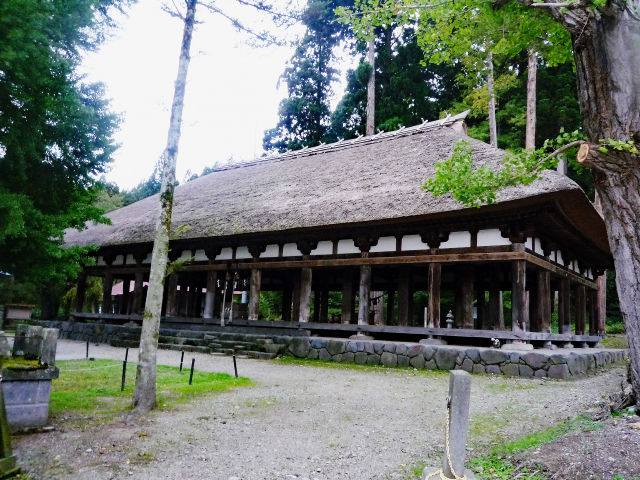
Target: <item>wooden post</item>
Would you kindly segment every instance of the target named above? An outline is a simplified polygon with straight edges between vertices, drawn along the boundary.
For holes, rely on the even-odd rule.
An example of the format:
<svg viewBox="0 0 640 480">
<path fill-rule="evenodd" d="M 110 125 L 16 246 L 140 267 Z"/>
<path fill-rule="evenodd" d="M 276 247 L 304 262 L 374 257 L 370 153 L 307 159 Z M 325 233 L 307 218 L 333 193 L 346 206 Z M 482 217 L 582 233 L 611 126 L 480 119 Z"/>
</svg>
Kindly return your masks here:
<svg viewBox="0 0 640 480">
<path fill-rule="evenodd" d="M 597 335 L 604 335 L 606 332 L 606 276 L 607 278 L 606 271 L 597 278 L 598 290 L 597 302 L 598 304 Z"/>
<path fill-rule="evenodd" d="M 300 275 L 299 298 L 299 309 L 298 322 L 309 322 L 310 316 L 310 301 L 312 281 L 312 268 L 301 268 Z"/>
<path fill-rule="evenodd" d="M 113 277 L 110 272 L 106 272 L 103 281 L 103 292 L 102 313 L 107 314 L 112 313 L 112 300 L 111 293 L 113 285 Z"/>
<path fill-rule="evenodd" d="M 430 328 L 440 328 L 440 307 L 441 285 L 441 263 L 430 263 L 428 273 L 428 322 L 427 326 Z"/>
<path fill-rule="evenodd" d="M 358 323 L 360 325 L 369 325 L 369 305 L 371 282 L 371 276 L 372 274 L 370 265 L 362 265 L 360 269 L 359 298 Z"/>
<path fill-rule="evenodd" d="M 125 315 L 129 313 L 129 309 L 130 289 L 130 279 L 125 279 L 121 282 L 123 286 L 122 291 L 121 301 L 119 307 L 119 313 Z"/>
<path fill-rule="evenodd" d="M 259 320 L 259 305 L 260 301 L 261 281 L 261 269 L 252 269 L 250 275 L 250 294 L 249 305 L 248 320 Z"/>
<path fill-rule="evenodd" d="M 284 286 L 282 293 L 282 321 L 290 322 L 292 317 L 292 289 L 291 285 L 287 282 Z"/>
<path fill-rule="evenodd" d="M 491 322 L 488 313 L 488 303 L 486 300 L 486 292 L 484 286 L 479 286 L 476 290 L 476 298 L 477 320 L 477 328 L 487 330 L 491 328 Z"/>
<path fill-rule="evenodd" d="M 347 324 L 351 323 L 352 319 L 353 301 L 353 281 L 351 273 L 351 270 L 347 270 L 342 280 L 342 302 L 341 321 L 343 324 Z"/>
<path fill-rule="evenodd" d="M 293 298 L 291 320 L 295 322 L 299 322 L 300 312 L 300 281 L 302 273 L 298 271 L 298 274 L 292 276 L 293 280 L 292 294 Z"/>
<path fill-rule="evenodd" d="M 394 312 L 395 294 L 394 290 L 390 289 L 387 294 L 386 320 L 386 325 L 393 325 L 394 319 Z"/>
<path fill-rule="evenodd" d="M 576 288 L 576 292 L 575 319 L 575 335 L 585 335 L 586 313 L 586 287 L 583 285 L 578 285 Z"/>
<path fill-rule="evenodd" d="M 205 303 L 203 317 L 209 319 L 214 318 L 217 281 L 217 271 L 213 270 L 207 272 Z"/>
<path fill-rule="evenodd" d="M 188 317 L 197 317 L 199 308 L 197 304 L 199 295 L 199 287 L 195 279 L 193 279 L 189 286 L 189 291 L 187 304 L 186 315 Z"/>
<path fill-rule="evenodd" d="M 504 316 L 502 300 L 502 292 L 494 288 L 489 291 L 489 315 L 490 328 L 497 330 L 504 330 L 505 327 L 504 322 Z"/>
<path fill-rule="evenodd" d="M 529 312 L 528 331 L 539 332 L 539 315 L 538 310 L 539 304 L 538 297 L 539 299 L 538 290 L 538 280 L 536 275 L 536 281 L 531 285 L 529 285 L 528 294 L 528 310 Z"/>
<path fill-rule="evenodd" d="M 473 314 L 473 307 L 474 287 L 473 270 L 470 268 L 464 270 L 461 287 L 461 307 L 462 319 L 461 317 L 462 328 L 469 329 L 474 329 Z"/>
<path fill-rule="evenodd" d="M 167 277 L 167 282 L 168 288 L 167 288 L 166 311 L 166 315 L 170 317 L 177 316 L 177 295 L 178 277 L 176 273 L 172 273 Z"/>
<path fill-rule="evenodd" d="M 512 331 L 526 331 L 528 322 L 528 311 L 526 307 L 527 302 L 526 281 L 526 262 L 523 260 L 515 260 L 512 264 Z"/>
<path fill-rule="evenodd" d="M 551 319 L 551 299 L 550 276 L 550 272 L 547 270 L 540 270 L 538 273 L 537 284 L 538 282 L 538 326 L 540 332 L 550 333 Z"/>
<path fill-rule="evenodd" d="M 135 272 L 135 282 L 134 289 L 133 304 L 132 313 L 138 315 L 142 314 L 144 305 L 143 297 L 144 291 L 144 272 Z"/>
<path fill-rule="evenodd" d="M 589 291 L 589 302 L 590 306 L 589 311 L 589 335 L 598 335 L 598 329 L 599 327 L 598 322 L 599 318 L 598 305 L 598 290 L 593 289 Z"/>
<path fill-rule="evenodd" d="M 560 280 L 560 288 L 558 294 L 558 319 L 559 333 L 564 334 L 571 334 L 571 313 L 570 290 L 570 280 L 564 278 Z"/>
<path fill-rule="evenodd" d="M 409 320 L 410 287 L 410 272 L 406 267 L 402 267 L 399 273 L 398 284 L 398 325 L 403 326 L 408 326 Z"/>
<path fill-rule="evenodd" d="M 87 275 L 83 269 L 78 275 L 76 292 L 75 303 L 75 312 L 83 312 L 83 306 L 85 301 L 87 281 Z"/>
</svg>

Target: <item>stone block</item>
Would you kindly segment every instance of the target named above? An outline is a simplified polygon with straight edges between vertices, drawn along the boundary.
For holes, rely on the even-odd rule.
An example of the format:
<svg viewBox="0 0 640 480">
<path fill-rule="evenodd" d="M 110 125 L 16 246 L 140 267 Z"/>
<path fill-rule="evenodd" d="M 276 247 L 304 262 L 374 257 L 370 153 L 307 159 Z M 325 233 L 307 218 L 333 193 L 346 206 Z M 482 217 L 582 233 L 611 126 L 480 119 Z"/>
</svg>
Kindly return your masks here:
<svg viewBox="0 0 640 480">
<path fill-rule="evenodd" d="M 559 364 L 557 365 L 553 365 L 549 366 L 547 373 L 549 378 L 558 379 L 565 379 L 569 378 L 570 374 L 568 366 L 565 364 Z"/>
<path fill-rule="evenodd" d="M 357 342 L 353 341 L 348 341 L 346 345 L 346 351 L 348 352 L 355 353 L 358 351 L 357 348 Z"/>
<path fill-rule="evenodd" d="M 478 350 L 476 349 L 466 349 L 465 352 L 466 357 L 470 359 L 471 361 L 475 363 L 479 363 L 480 358 L 480 354 Z"/>
<path fill-rule="evenodd" d="M 522 355 L 521 358 L 522 360 L 533 369 L 536 370 L 544 367 L 547 363 L 548 357 L 542 354 L 532 352 Z"/>
<path fill-rule="evenodd" d="M 323 348 L 319 350 L 318 357 L 321 360 L 325 360 L 325 361 L 333 359 L 331 355 L 326 348 Z"/>
<path fill-rule="evenodd" d="M 418 355 L 411 358 L 410 359 L 410 365 L 415 368 L 420 369 L 424 368 L 425 364 L 425 360 L 423 356 L 422 355 Z"/>
<path fill-rule="evenodd" d="M 336 340 L 329 340 L 326 347 L 327 351 L 332 355 L 335 355 L 343 353 L 346 351 L 345 342 Z"/>
<path fill-rule="evenodd" d="M 565 363 L 567 363 L 567 359 L 566 355 L 556 354 L 554 354 L 549 357 L 549 363 L 555 365 Z"/>
<path fill-rule="evenodd" d="M 509 364 L 502 365 L 501 370 L 504 375 L 514 377 L 519 375 L 519 366 L 516 364 L 507 363 Z"/>
<path fill-rule="evenodd" d="M 380 356 L 376 354 L 368 354 L 367 360 L 367 364 L 372 365 L 379 365 L 380 363 Z"/>
<path fill-rule="evenodd" d="M 465 352 L 461 351 L 459 352 L 458 353 L 456 359 L 456 366 L 459 367 L 463 364 L 462 363 L 466 357 L 465 354 Z"/>
<path fill-rule="evenodd" d="M 500 367 L 497 365 L 490 365 L 486 366 L 486 373 L 489 374 L 500 375 L 501 373 Z"/>
<path fill-rule="evenodd" d="M 534 375 L 534 370 L 530 367 L 527 365 L 519 365 L 519 375 L 522 377 L 528 378 L 532 378 Z"/>
<path fill-rule="evenodd" d="M 474 364 L 472 369 L 472 373 L 477 374 L 485 374 L 486 372 L 485 366 L 481 364 L 477 363 L 479 364 Z"/>
<path fill-rule="evenodd" d="M 342 361 L 351 363 L 354 362 L 355 356 L 356 355 L 352 352 L 346 352 L 342 354 Z"/>
<path fill-rule="evenodd" d="M 500 364 L 506 362 L 509 358 L 509 354 L 501 350 L 493 349 L 480 350 L 480 357 L 483 363 L 487 365 L 493 365 Z"/>
<path fill-rule="evenodd" d="M 543 378 L 547 377 L 547 372 L 545 369 L 541 368 L 539 369 L 534 371 L 534 377 L 537 378 Z"/>
<path fill-rule="evenodd" d="M 461 369 L 467 372 L 471 373 L 473 370 L 474 362 L 469 358 L 465 358 L 462 363 L 461 365 Z"/>
<path fill-rule="evenodd" d="M 509 362 L 512 363 L 516 364 L 520 363 L 521 356 L 520 352 L 509 352 Z"/>
<path fill-rule="evenodd" d="M 5 360 L 10 358 L 11 356 L 11 348 L 9 345 L 8 340 L 4 332 L 0 332 L 0 358 L 5 359 Z"/>
<path fill-rule="evenodd" d="M 425 363 L 425 369 L 431 370 L 435 370 L 437 369 L 437 365 L 435 361 L 436 360 L 430 359 L 432 360 L 426 360 Z"/>
<path fill-rule="evenodd" d="M 422 356 L 422 346 L 420 345 L 412 345 L 408 347 L 406 354 L 409 358 L 412 358 L 418 356 L 418 355 Z"/>
<path fill-rule="evenodd" d="M 363 352 L 359 352 L 355 353 L 354 360 L 356 364 L 366 364 L 368 355 L 366 352 L 362 351 Z"/>
<path fill-rule="evenodd" d="M 379 342 L 375 342 L 374 344 L 373 342 L 374 353 L 381 355 L 384 350 L 384 343 Z"/>
<path fill-rule="evenodd" d="M 428 361 L 432 359 L 434 354 L 435 354 L 436 350 L 434 347 L 430 346 L 424 346 L 423 349 L 423 355 L 426 361 Z"/>
<path fill-rule="evenodd" d="M 16 328 L 14 341 L 12 354 L 15 356 L 23 356 L 25 348 L 28 328 L 28 325 L 22 324 L 16 325 Z"/>
<path fill-rule="evenodd" d="M 343 354 L 336 354 L 332 356 L 332 360 L 335 362 L 342 362 L 343 360 Z"/>
<path fill-rule="evenodd" d="M 394 353 L 396 352 L 396 344 L 392 343 L 385 343 L 383 347 L 383 351 L 385 352 Z"/>
<path fill-rule="evenodd" d="M 323 338 L 312 338 L 310 341 L 311 347 L 317 349 L 321 349 L 326 347 L 328 342 L 328 340 Z"/>
<path fill-rule="evenodd" d="M 369 354 L 374 354 L 374 348 L 372 343 L 370 342 L 364 342 L 363 344 L 364 348 L 364 351 Z"/>
<path fill-rule="evenodd" d="M 38 381 L 3 381 L 2 385 L 7 415 L 7 420 L 12 431 L 17 431 L 25 428 L 40 427 L 46 425 L 48 418 L 49 401 L 51 385 L 51 380 L 42 380 Z"/>
<path fill-rule="evenodd" d="M 56 353 L 58 334 L 58 329 L 52 328 L 43 328 L 43 336 L 40 348 L 39 356 L 41 364 L 46 365 L 55 365 L 55 359 Z"/>
<path fill-rule="evenodd" d="M 410 365 L 410 361 L 408 357 L 405 355 L 397 355 L 397 359 L 398 367 L 407 367 Z"/>
<path fill-rule="evenodd" d="M 396 367 L 397 365 L 397 357 L 394 353 L 388 352 L 387 353 L 386 351 L 382 353 L 381 358 L 381 363 L 386 366 L 389 367 Z"/>
<path fill-rule="evenodd" d="M 318 359 L 319 353 L 319 351 L 311 348 L 308 352 L 306 358 L 311 359 Z"/>
<path fill-rule="evenodd" d="M 399 355 L 405 355 L 407 351 L 407 345 L 403 344 L 396 344 L 396 346 L 395 353 Z"/>
<path fill-rule="evenodd" d="M 311 348 L 310 342 L 307 337 L 292 337 L 289 343 L 289 350 L 292 355 L 299 358 L 303 358 L 307 357 Z"/>
<path fill-rule="evenodd" d="M 457 351 L 445 348 L 441 348 L 436 351 L 433 357 L 436 363 L 438 369 L 443 370 L 453 370 L 455 366 L 457 357 Z"/>
</svg>

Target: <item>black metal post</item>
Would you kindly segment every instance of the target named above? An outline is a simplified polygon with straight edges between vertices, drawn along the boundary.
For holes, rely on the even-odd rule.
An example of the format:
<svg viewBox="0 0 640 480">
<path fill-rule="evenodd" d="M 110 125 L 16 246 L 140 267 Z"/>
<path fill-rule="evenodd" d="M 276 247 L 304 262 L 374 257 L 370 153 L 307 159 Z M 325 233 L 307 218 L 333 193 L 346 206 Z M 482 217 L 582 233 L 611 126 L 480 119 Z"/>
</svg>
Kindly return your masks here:
<svg viewBox="0 0 640 480">
<path fill-rule="evenodd" d="M 192 358 L 191 367 L 189 382 L 189 385 L 192 385 L 193 374 L 194 372 L 195 358 Z"/>
<path fill-rule="evenodd" d="M 89 357 L 89 339 L 87 336 L 86 345 L 86 359 L 90 358 Z"/>
<path fill-rule="evenodd" d="M 182 372 L 183 368 L 184 352 L 183 350 L 181 353 L 180 367 L 179 371 Z"/>
<path fill-rule="evenodd" d="M 126 358 L 123 362 L 122 374 L 121 383 L 121 391 L 124 391 L 125 385 L 126 375 L 127 361 Z"/>
<path fill-rule="evenodd" d="M 234 355 L 232 356 L 233 360 L 234 370 L 235 374 L 235 378 L 238 378 L 238 373 L 237 369 L 236 356 Z"/>
</svg>

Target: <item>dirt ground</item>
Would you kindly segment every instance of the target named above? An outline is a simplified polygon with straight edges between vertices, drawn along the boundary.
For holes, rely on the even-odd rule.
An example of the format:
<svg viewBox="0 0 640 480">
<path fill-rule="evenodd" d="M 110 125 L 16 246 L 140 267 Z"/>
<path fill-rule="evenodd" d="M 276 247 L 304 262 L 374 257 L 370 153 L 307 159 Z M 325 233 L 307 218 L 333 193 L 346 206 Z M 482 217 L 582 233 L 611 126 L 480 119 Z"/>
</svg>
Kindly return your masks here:
<svg viewBox="0 0 640 480">
<path fill-rule="evenodd" d="M 279 480 L 408 479 L 420 460 L 438 465 L 443 451 L 445 401 L 448 385 L 448 374 L 400 369 L 368 369 L 334 368 L 245 359 L 239 362 L 240 375 L 251 378 L 256 385 L 217 394 L 207 395 L 169 411 L 156 411 L 140 423 L 127 423 L 123 416 L 102 420 L 57 418 L 53 431 L 14 437 L 14 446 L 19 462 L 34 480 L 78 479 L 99 480 L 128 478 L 141 479 Z M 485 454 L 492 446 L 602 408 L 609 394 L 618 390 L 626 372 L 619 366 L 595 376 L 573 381 L 555 381 L 473 375 L 469 441 L 469 456 Z M 198 370 L 232 373 L 230 358 L 194 354 Z M 578 441 L 569 439 L 561 451 L 573 455 L 565 460 L 557 448 L 557 467 L 588 457 L 588 441 L 584 435 L 584 450 L 570 446 Z M 84 358 L 84 343 L 62 340 L 58 344 L 58 359 Z M 91 345 L 92 357 L 123 359 L 123 349 Z M 611 432 L 611 437 L 600 437 L 607 429 L 592 434 L 607 444 L 617 435 L 636 435 L 618 419 L 619 427 Z M 159 351 L 159 364 L 178 365 L 180 352 Z M 638 458 L 637 435 L 635 451 L 630 447 L 625 450 L 630 469 Z M 583 478 L 572 473 L 551 478 Z M 128 358 L 138 358 L 135 349 Z M 605 452 L 601 446 L 594 451 Z"/>
</svg>

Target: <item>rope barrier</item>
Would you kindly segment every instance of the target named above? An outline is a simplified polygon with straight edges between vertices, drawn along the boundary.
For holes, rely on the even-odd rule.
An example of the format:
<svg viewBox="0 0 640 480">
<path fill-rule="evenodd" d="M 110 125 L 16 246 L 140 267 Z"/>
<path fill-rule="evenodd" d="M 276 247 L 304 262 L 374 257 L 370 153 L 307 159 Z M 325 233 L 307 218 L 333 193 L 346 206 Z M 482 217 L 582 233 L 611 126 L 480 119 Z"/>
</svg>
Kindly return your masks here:
<svg viewBox="0 0 640 480">
<path fill-rule="evenodd" d="M 463 474 L 462 476 L 458 476 L 455 471 L 453 467 L 450 455 L 450 444 L 449 440 L 450 436 L 449 426 L 450 420 L 450 406 L 448 403 L 447 408 L 446 422 L 445 429 L 445 436 L 446 452 L 448 464 L 453 477 L 447 477 L 444 472 L 444 469 L 442 468 L 428 475 L 425 480 L 431 478 L 438 478 L 438 476 L 440 480 L 467 480 L 467 477 Z"/>
<path fill-rule="evenodd" d="M 73 372 L 88 371 L 100 369 L 104 369 L 117 367 L 121 368 L 121 363 L 116 363 L 118 364 L 88 368 L 74 369 L 66 370 L 68 369 L 61 369 L 61 373 Z M 134 362 L 127 362 L 130 363 L 136 363 Z"/>
</svg>

